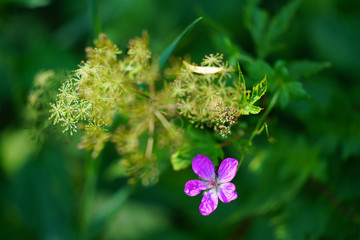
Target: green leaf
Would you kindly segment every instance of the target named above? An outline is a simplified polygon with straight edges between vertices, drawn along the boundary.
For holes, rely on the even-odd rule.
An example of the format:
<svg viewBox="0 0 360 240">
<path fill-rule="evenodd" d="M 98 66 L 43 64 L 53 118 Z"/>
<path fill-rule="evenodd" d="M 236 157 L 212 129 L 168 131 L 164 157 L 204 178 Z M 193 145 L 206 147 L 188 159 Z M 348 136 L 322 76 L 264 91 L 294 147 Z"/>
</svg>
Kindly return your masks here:
<svg viewBox="0 0 360 240">
<path fill-rule="evenodd" d="M 190 137 L 184 145 L 178 149 L 178 151 L 174 153 L 171 157 L 171 162 L 174 170 L 179 170 L 187 168 L 191 163 L 194 157 L 198 154 L 204 155 L 209 157 L 215 166 L 219 165 L 218 164 L 218 158 L 222 159 L 224 156 L 223 150 L 217 143 L 211 134 L 205 130 L 203 130 L 189 126 L 186 130 L 186 135 Z"/>
<path fill-rule="evenodd" d="M 239 86 L 244 94 L 246 91 L 246 84 L 244 76 L 240 67 L 239 62 L 238 64 L 239 80 Z"/>
<path fill-rule="evenodd" d="M 250 113 L 253 114 L 257 114 L 263 109 L 257 106 L 251 106 L 249 110 Z"/>
<path fill-rule="evenodd" d="M 164 66 L 167 60 L 177 45 L 180 41 L 185 35 L 187 33 L 194 27 L 196 23 L 200 21 L 202 18 L 203 17 L 199 17 L 184 29 L 174 40 L 166 49 L 161 55 L 160 58 L 159 63 L 159 67 L 161 70 Z"/>
<path fill-rule="evenodd" d="M 288 68 L 290 75 L 294 77 L 306 77 L 319 72 L 331 66 L 332 65 L 328 62 L 320 62 L 305 60 L 300 60 L 302 61 L 298 61 L 290 63 L 289 62 Z"/>
<path fill-rule="evenodd" d="M 229 36 L 223 34 L 217 33 L 216 33 L 212 35 L 212 38 L 217 49 L 221 52 L 228 56 L 228 60 L 230 65 L 236 65 L 238 61 L 243 62 L 250 63 L 254 61 L 252 56 L 239 46 L 234 43 Z"/>
<path fill-rule="evenodd" d="M 242 110 L 242 115 L 257 114 L 263 109 L 257 106 L 251 105 L 248 106 L 245 106 Z"/>
<path fill-rule="evenodd" d="M 149 204 L 149 202 L 131 200 L 133 201 L 127 201 L 111 222 L 101 234 L 101 235 L 94 238 L 88 238 L 91 239 L 163 239 L 184 239 L 177 236 L 174 238 L 169 236 L 168 230 L 170 227 L 167 211 L 168 207 L 167 202 L 162 203 L 161 205 Z M 152 198 L 148 195 L 139 195 L 148 198 Z M 138 190 L 139 194 L 143 194 L 144 193 Z M 160 237 L 164 235 L 166 236 L 164 238 Z"/>
<path fill-rule="evenodd" d="M 244 19 L 245 25 L 249 31 L 253 39 L 256 44 L 260 42 L 264 35 L 267 24 L 268 19 L 268 15 L 265 11 L 260 9 L 257 7 L 258 1 L 248 1 L 247 5 L 244 10 Z"/>
<path fill-rule="evenodd" d="M 241 113 L 242 115 L 257 114 L 263 109 L 257 106 L 254 106 L 255 102 L 259 100 L 265 93 L 267 88 L 267 84 L 266 75 L 263 80 L 260 83 L 253 87 L 252 92 L 250 93 L 246 93 L 246 98 L 244 99 L 242 111 Z M 245 80 L 243 78 L 243 77 L 240 73 L 240 82 Z"/>
<path fill-rule="evenodd" d="M 295 136 L 289 133 L 283 133 L 282 138 L 277 140 L 277 144 L 268 146 L 266 150 L 257 149 L 253 159 L 249 161 L 248 169 L 238 176 L 238 182 L 247 182 L 246 186 L 237 185 L 237 190 L 242 192 L 243 198 L 242 202 L 234 212 L 230 220 L 233 222 L 238 222 L 249 216 L 258 216 L 281 209 L 280 207 L 287 203 L 290 203 L 299 197 L 297 193 L 302 190 L 302 186 L 306 185 L 310 176 L 326 174 L 326 163 L 321 156 L 321 151 L 318 146 L 308 143 L 305 136 Z M 229 224 L 229 222 L 224 221 L 224 224 Z M 255 181 L 249 181 L 250 178 Z"/>
<path fill-rule="evenodd" d="M 301 0 L 295 0 L 291 1 L 286 5 L 271 19 L 266 35 L 266 39 L 267 43 L 270 43 L 278 37 L 287 30 L 293 17 L 295 12 L 300 4 Z"/>
<path fill-rule="evenodd" d="M 290 81 L 292 82 L 287 82 L 283 84 L 282 85 L 280 92 L 279 100 L 281 107 L 285 107 L 288 103 L 290 99 L 290 97 L 303 97 L 307 96 L 307 93 L 303 87 L 302 83 L 297 81 Z"/>
<path fill-rule="evenodd" d="M 110 223 L 122 208 L 122 207 L 126 201 L 130 194 L 132 189 L 130 186 L 125 186 L 120 189 L 112 196 L 104 201 L 100 212 L 96 215 L 91 227 L 90 231 L 90 235 L 94 238 L 100 233 L 104 230 L 105 226 L 106 228 L 109 222 Z"/>
<path fill-rule="evenodd" d="M 304 88 L 303 87 L 302 83 L 297 81 L 293 81 L 295 82 L 290 82 L 286 83 L 286 87 L 291 95 L 295 97 L 303 97 L 307 95 L 307 94 Z"/>
<path fill-rule="evenodd" d="M 251 97 L 248 99 L 250 104 L 252 105 L 262 97 L 265 93 L 267 89 L 267 82 L 266 75 L 263 80 L 258 84 L 254 87 L 253 88 L 251 93 Z"/>
<path fill-rule="evenodd" d="M 6 3 L 6 2 L 14 4 L 15 3 L 21 5 L 25 7 L 32 8 L 44 7 L 50 4 L 52 2 L 49 0 L 4 0 L 6 1 L 2 1 L 2 3 Z"/>
<path fill-rule="evenodd" d="M 248 29 L 252 37 L 256 47 L 258 57 L 265 58 L 267 54 L 280 47 L 282 45 L 274 44 L 274 40 L 275 40 L 282 34 L 286 31 L 290 24 L 290 22 L 301 1 L 302 0 L 293 0 L 286 5 L 269 21 L 268 13 L 265 11 L 258 8 L 258 1 L 248 1 L 244 11 L 244 19 L 245 25 Z"/>
<path fill-rule="evenodd" d="M 249 64 L 245 64 L 245 69 L 247 73 L 251 80 L 256 80 L 263 78 L 265 75 L 269 77 L 269 76 L 273 75 L 273 71 L 274 72 L 272 68 L 266 61 L 261 60 L 257 60 Z"/>
<path fill-rule="evenodd" d="M 191 163 L 193 154 L 189 148 L 187 148 L 183 147 L 173 154 L 171 156 L 171 163 L 173 167 L 174 170 L 176 171 L 187 168 Z"/>
<path fill-rule="evenodd" d="M 288 89 L 287 90 L 286 85 L 284 85 L 280 88 L 279 101 L 280 105 L 283 109 L 288 104 L 290 96 Z"/>
<path fill-rule="evenodd" d="M 3 169 L 5 173 L 9 176 L 16 174 L 28 161 L 31 155 L 35 152 L 36 148 L 36 143 L 32 141 L 30 133 L 28 130 L 13 130 L 11 131 L 4 131 L 0 137 L 0 159 L 3 161 L 0 161 L 0 165 Z"/>
</svg>

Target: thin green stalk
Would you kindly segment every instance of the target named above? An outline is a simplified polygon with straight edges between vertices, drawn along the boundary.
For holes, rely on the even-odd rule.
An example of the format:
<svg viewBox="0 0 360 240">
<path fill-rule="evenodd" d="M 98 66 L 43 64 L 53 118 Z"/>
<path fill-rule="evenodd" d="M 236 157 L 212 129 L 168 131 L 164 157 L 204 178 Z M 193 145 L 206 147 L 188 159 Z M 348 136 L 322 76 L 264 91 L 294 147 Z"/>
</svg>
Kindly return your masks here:
<svg viewBox="0 0 360 240">
<path fill-rule="evenodd" d="M 146 159 L 150 160 L 152 156 L 153 147 L 154 141 L 154 136 L 155 124 L 153 115 L 151 115 L 149 122 L 149 134 L 147 144 L 146 151 L 145 155 Z"/>
<path fill-rule="evenodd" d="M 260 129 L 261 129 L 266 118 L 271 111 L 275 105 L 279 96 L 280 92 L 280 90 L 278 89 L 273 96 L 266 110 L 262 116 L 259 120 L 249 139 L 249 144 L 251 147 L 253 138 L 261 132 Z M 245 153 L 243 153 L 239 162 L 239 167 L 240 167 L 244 159 L 245 155 Z"/>
<path fill-rule="evenodd" d="M 95 196 L 98 172 L 101 160 L 101 156 L 94 160 L 89 154 L 89 156 L 86 162 L 86 172 L 85 181 L 82 198 L 80 205 L 80 239 L 85 240 L 89 239 L 89 229 L 91 222 L 91 217 L 94 200 Z"/>
<path fill-rule="evenodd" d="M 132 86 L 128 88 L 130 91 L 136 94 L 140 97 L 145 97 L 143 98 L 149 99 L 151 98 L 150 95 L 145 92 L 141 91 L 137 85 L 133 84 L 132 85 Z"/>
<path fill-rule="evenodd" d="M 88 0 L 88 6 L 89 20 L 91 35 L 92 39 L 96 39 L 98 35 L 102 32 L 101 27 L 101 21 L 98 9 L 96 0 Z"/>
<path fill-rule="evenodd" d="M 266 110 L 262 116 L 259 120 L 252 134 L 249 139 L 249 142 L 252 143 L 253 138 L 260 133 L 259 132 L 259 131 L 263 124 L 266 118 L 271 111 L 275 105 L 279 96 L 280 92 L 280 90 L 278 89 L 273 96 L 269 104 L 269 105 Z"/>
</svg>

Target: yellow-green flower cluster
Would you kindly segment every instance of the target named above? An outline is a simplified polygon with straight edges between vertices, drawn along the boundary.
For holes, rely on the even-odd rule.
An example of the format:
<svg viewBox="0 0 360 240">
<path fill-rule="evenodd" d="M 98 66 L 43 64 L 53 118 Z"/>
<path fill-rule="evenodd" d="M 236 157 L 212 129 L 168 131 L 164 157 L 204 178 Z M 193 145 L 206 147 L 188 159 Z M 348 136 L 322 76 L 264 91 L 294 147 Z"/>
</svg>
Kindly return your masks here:
<svg viewBox="0 0 360 240">
<path fill-rule="evenodd" d="M 24 114 L 24 117 L 26 124 L 31 132 L 36 141 L 42 142 L 44 138 L 45 129 L 49 126 L 48 116 L 49 112 L 49 99 L 53 98 L 56 94 L 57 85 L 59 80 L 54 71 L 49 70 L 47 71 L 42 71 L 37 74 L 34 79 L 34 85 L 30 90 L 28 95 L 28 99 Z"/>
<path fill-rule="evenodd" d="M 238 122 L 238 117 L 242 114 L 257 114 L 261 109 L 252 105 L 266 92 L 266 80 L 263 81 L 262 86 L 258 85 L 257 88 L 261 88 L 261 92 L 255 101 L 250 101 L 250 92 L 245 89 L 245 81 L 232 82 L 230 73 L 234 69 L 228 66 L 228 62 L 223 62 L 223 55 L 219 54 L 211 54 L 203 59 L 200 66 L 183 61 L 183 66 L 172 85 L 173 96 L 177 98 L 178 107 L 180 114 L 188 118 L 193 123 L 201 127 L 205 126 L 213 128 L 217 132 L 225 139 L 231 132 L 231 126 Z M 239 70 L 240 80 L 244 80 L 242 74 Z M 257 111 L 246 111 L 249 107 Z"/>
<path fill-rule="evenodd" d="M 181 145 L 182 131 L 167 117 L 175 115 L 176 107 L 170 97 L 169 88 L 156 89 L 155 81 L 159 79 L 158 61 L 151 61 L 151 52 L 148 47 L 149 42 L 148 35 L 144 32 L 142 37 L 129 40 L 127 54 L 120 60 L 121 51 L 102 33 L 95 42 L 95 47 L 88 47 L 86 51 L 87 61 L 80 64 L 79 68 L 64 82 L 60 88 L 55 102 L 51 103 L 50 118 L 54 123 L 63 126 L 63 131 L 72 134 L 80 129 L 86 131 L 79 146 L 92 151 L 92 155 L 95 159 L 102 150 L 106 142 L 111 141 L 115 144 L 117 150 L 122 156 L 121 164 L 127 168 L 127 174 L 133 177 L 132 181 L 140 178 L 144 185 L 156 181 L 158 173 L 155 155 L 153 151 L 154 146 L 158 147 L 164 147 L 163 141 L 169 146 Z M 121 116 L 125 121 L 120 125 L 114 121 L 114 116 Z M 143 137 L 148 141 L 139 141 Z M 173 141 L 176 137 L 177 141 Z"/>
</svg>

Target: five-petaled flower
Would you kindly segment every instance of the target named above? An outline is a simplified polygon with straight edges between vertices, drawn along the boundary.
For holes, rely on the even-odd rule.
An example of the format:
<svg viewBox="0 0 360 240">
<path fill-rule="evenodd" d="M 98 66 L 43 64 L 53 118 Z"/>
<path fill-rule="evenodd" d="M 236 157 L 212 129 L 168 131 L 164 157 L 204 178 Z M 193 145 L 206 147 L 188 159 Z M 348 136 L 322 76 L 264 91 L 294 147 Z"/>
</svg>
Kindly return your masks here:
<svg viewBox="0 0 360 240">
<path fill-rule="evenodd" d="M 229 182 L 234 178 L 236 174 L 238 163 L 236 159 L 231 158 L 227 158 L 222 161 L 219 167 L 218 171 L 218 175 L 216 177 L 214 166 L 210 159 L 206 156 L 198 154 L 193 160 L 192 165 L 193 171 L 203 180 L 192 180 L 188 181 L 185 185 L 185 193 L 190 196 L 197 196 L 203 189 L 204 192 L 199 209 L 201 214 L 205 216 L 210 214 L 217 208 L 218 204 L 218 197 L 223 203 L 228 203 L 231 201 L 236 199 L 237 197 L 236 189 L 234 184 Z"/>
</svg>

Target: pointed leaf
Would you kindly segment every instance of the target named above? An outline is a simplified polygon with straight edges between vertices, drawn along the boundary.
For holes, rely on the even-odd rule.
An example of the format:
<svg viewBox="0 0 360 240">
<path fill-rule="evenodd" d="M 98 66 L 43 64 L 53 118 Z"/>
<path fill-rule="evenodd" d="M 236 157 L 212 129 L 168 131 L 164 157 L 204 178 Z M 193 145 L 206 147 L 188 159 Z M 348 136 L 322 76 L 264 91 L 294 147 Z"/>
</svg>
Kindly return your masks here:
<svg viewBox="0 0 360 240">
<path fill-rule="evenodd" d="M 303 87 L 302 83 L 297 81 L 293 81 L 295 82 L 290 82 L 286 84 L 286 87 L 291 95 L 295 97 L 303 97 L 307 95 L 306 91 Z"/>
<path fill-rule="evenodd" d="M 298 61 L 290 63 L 289 62 L 288 68 L 290 75 L 294 77 L 306 77 L 321 71 L 331 66 L 332 65 L 328 62 L 318 62 L 314 61 L 302 60 L 303 61 Z"/>
<path fill-rule="evenodd" d="M 247 5 L 244 10 L 244 19 L 245 25 L 248 29 L 252 37 L 254 42 L 258 45 L 264 35 L 268 20 L 268 14 L 264 11 L 260 9 L 257 7 L 258 1 L 248 1 Z"/>
<path fill-rule="evenodd" d="M 194 21 L 179 34 L 172 43 L 168 46 L 166 50 L 161 54 L 159 62 L 159 67 L 161 70 L 164 66 L 167 60 L 177 45 L 187 32 L 189 32 L 195 25 L 198 22 L 203 18 L 201 17 L 200 17 Z"/>
<path fill-rule="evenodd" d="M 271 19 L 266 35 L 266 40 L 269 44 L 287 30 L 293 17 L 295 12 L 300 4 L 301 0 L 294 0 L 292 1 L 291 1 L 286 5 Z"/>
<path fill-rule="evenodd" d="M 251 105 L 247 105 L 249 106 L 245 106 L 242 110 L 242 114 L 241 112 L 242 115 L 257 114 L 263 109 L 257 106 Z"/>
<path fill-rule="evenodd" d="M 218 159 L 225 157 L 222 148 L 218 145 L 216 141 L 210 133 L 200 129 L 192 127 L 188 127 L 186 130 L 186 134 L 189 138 L 171 157 L 171 162 L 174 170 L 179 170 L 187 168 L 191 164 L 194 157 L 198 154 L 204 155 L 209 157 L 215 166 L 219 165 L 218 164 Z"/>
<path fill-rule="evenodd" d="M 113 196 L 106 201 L 105 201 L 103 206 L 102 207 L 102 211 L 98 213 L 95 217 L 94 221 L 92 223 L 90 231 L 90 234 L 93 238 L 99 235 L 108 225 L 111 221 L 121 209 L 129 196 L 131 194 L 133 187 L 127 186 L 120 188 Z"/>
<path fill-rule="evenodd" d="M 254 87 L 253 88 L 250 99 L 249 98 L 249 103 L 252 105 L 262 97 L 265 93 L 267 89 L 267 80 L 265 75 L 265 78 L 258 84 Z"/>
<path fill-rule="evenodd" d="M 269 79 L 271 75 L 274 75 L 274 71 L 270 65 L 265 61 L 261 60 L 257 60 L 249 64 L 245 64 L 245 72 L 247 73 L 251 80 L 256 80 L 263 78 L 265 75 L 269 77 Z"/>
<path fill-rule="evenodd" d="M 263 109 L 257 106 L 251 106 L 249 109 L 250 114 L 257 114 Z"/>
<path fill-rule="evenodd" d="M 241 89 L 244 94 L 246 91 L 246 85 L 244 76 L 240 67 L 239 63 L 238 63 L 239 79 L 239 86 Z"/>
<path fill-rule="evenodd" d="M 288 89 L 284 86 L 282 86 L 280 90 L 279 101 L 281 107 L 283 108 L 288 104 L 289 100 L 289 94 L 290 96 Z"/>
</svg>

